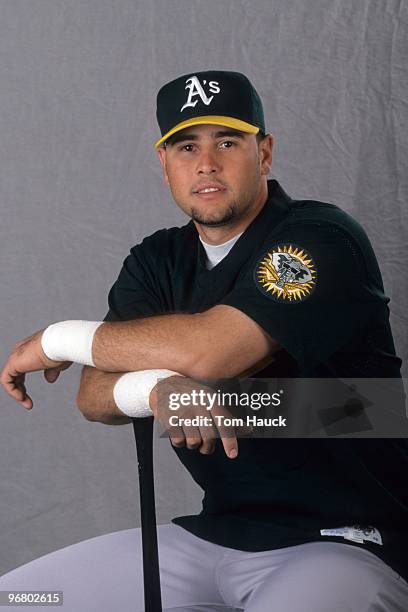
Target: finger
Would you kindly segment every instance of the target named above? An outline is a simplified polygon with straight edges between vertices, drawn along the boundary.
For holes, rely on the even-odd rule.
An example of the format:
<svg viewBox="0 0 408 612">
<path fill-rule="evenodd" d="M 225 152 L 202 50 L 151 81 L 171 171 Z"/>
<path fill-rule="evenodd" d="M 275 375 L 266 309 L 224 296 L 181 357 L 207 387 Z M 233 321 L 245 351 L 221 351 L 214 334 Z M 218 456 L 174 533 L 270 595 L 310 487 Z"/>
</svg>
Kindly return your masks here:
<svg viewBox="0 0 408 612">
<path fill-rule="evenodd" d="M 29 410 L 31 410 L 33 406 L 33 402 L 31 397 L 27 394 L 26 394 L 24 399 L 21 403 L 23 406 Z"/>
<path fill-rule="evenodd" d="M 66 370 L 67 369 L 71 366 L 73 362 L 67 361 L 61 364 L 61 365 L 44 370 L 44 376 L 46 380 L 50 383 L 51 383 L 55 382 L 58 378 L 61 372 Z"/>
<path fill-rule="evenodd" d="M 160 409 L 162 407 L 158 404 L 158 419 L 168 433 L 171 441 L 172 445 L 176 447 L 183 447 L 186 443 L 186 439 L 184 431 L 180 424 L 170 424 L 171 420 L 174 415 Z"/>
<path fill-rule="evenodd" d="M 48 383 L 53 383 L 58 379 L 60 372 L 58 369 L 54 368 L 49 368 L 51 369 L 44 370 L 44 376 Z"/>
<path fill-rule="evenodd" d="M 234 459 L 238 454 L 238 443 L 235 430 L 233 427 L 226 426 L 219 423 L 217 426 L 225 452 L 229 458 Z"/>
<path fill-rule="evenodd" d="M 214 452 L 216 445 L 216 440 L 214 439 L 207 439 L 209 440 L 204 440 L 200 448 L 199 447 L 199 452 L 202 454 L 211 454 Z"/>
<path fill-rule="evenodd" d="M 216 423 L 217 429 L 221 438 L 224 449 L 227 456 L 232 459 L 238 455 L 238 445 L 236 433 L 234 427 L 225 425 L 224 417 L 227 418 L 231 417 L 230 413 L 225 409 L 223 409 L 219 406 L 215 406 L 211 411 L 212 415 L 221 417 L 216 419 Z"/>
<path fill-rule="evenodd" d="M 18 378 L 22 375 L 19 373 L 14 371 L 13 369 L 5 368 L 1 375 L 0 381 L 3 386 L 5 390 L 11 397 L 17 401 L 20 401 L 24 398 L 25 390 L 21 389 L 21 380 Z"/>
<path fill-rule="evenodd" d="M 15 371 L 10 360 L 8 360 L 5 365 L 4 365 L 0 375 L 0 381 L 3 386 L 7 385 L 13 379 L 21 373 Z"/>
<path fill-rule="evenodd" d="M 193 450 L 198 448 L 202 445 L 202 440 L 199 428 L 190 426 L 184 426 L 183 428 L 186 441 L 187 448 Z"/>
<path fill-rule="evenodd" d="M 13 399 L 21 404 L 28 409 L 31 409 L 33 405 L 33 402 L 31 398 L 27 393 L 26 388 L 24 383 L 25 375 L 20 375 L 7 382 L 3 381 L 3 385 L 6 391 Z"/>
<path fill-rule="evenodd" d="M 199 449 L 200 454 L 212 454 L 215 450 L 217 434 L 217 430 L 214 424 L 210 426 L 204 426 L 200 427 L 200 431 L 201 437 L 203 441 Z"/>
<path fill-rule="evenodd" d="M 229 438 L 221 438 L 226 455 L 231 459 L 237 458 L 238 454 L 238 444 L 236 439 L 231 438 L 227 437 Z"/>
<path fill-rule="evenodd" d="M 21 403 L 27 408 L 30 409 L 33 407 L 33 403 L 32 399 L 27 392 L 25 383 L 26 375 L 25 373 L 21 373 L 21 374 L 17 376 L 15 380 L 16 382 L 16 386 L 20 389 L 21 389 L 23 395 L 23 399 Z"/>
<path fill-rule="evenodd" d="M 184 433 L 181 427 L 173 426 L 168 426 L 167 429 L 172 445 L 176 447 L 181 447 L 185 446 L 185 442 L 186 442 L 185 438 Z"/>
<path fill-rule="evenodd" d="M 25 382 L 25 374 L 21 374 L 16 376 L 14 380 L 15 389 L 20 392 L 20 398 L 19 402 L 27 408 L 31 409 L 33 405 L 32 399 L 30 397 L 27 393 Z"/>
</svg>

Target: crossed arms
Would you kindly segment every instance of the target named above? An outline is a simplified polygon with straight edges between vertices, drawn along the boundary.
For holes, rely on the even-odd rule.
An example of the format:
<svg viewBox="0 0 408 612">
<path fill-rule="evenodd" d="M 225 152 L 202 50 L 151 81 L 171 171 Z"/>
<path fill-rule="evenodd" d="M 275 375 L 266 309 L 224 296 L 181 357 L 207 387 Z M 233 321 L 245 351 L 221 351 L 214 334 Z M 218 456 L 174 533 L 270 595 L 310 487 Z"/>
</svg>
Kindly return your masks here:
<svg viewBox="0 0 408 612">
<path fill-rule="evenodd" d="M 131 422 L 116 406 L 113 397 L 113 386 L 123 372 L 159 368 L 172 369 L 185 376 L 200 379 L 210 379 L 234 377 L 252 369 L 257 369 L 259 364 L 269 359 L 280 346 L 249 317 L 237 309 L 226 305 L 218 305 L 203 313 L 188 315 L 174 314 L 116 323 L 107 323 L 99 327 L 94 337 L 93 357 L 96 368 L 84 366 L 77 398 L 78 407 L 87 419 L 112 424 L 119 424 Z M 151 403 L 155 400 L 152 392 Z"/>
<path fill-rule="evenodd" d="M 123 322 L 105 323 L 96 330 L 92 350 L 95 368 L 84 367 L 77 399 L 78 407 L 87 419 L 112 424 L 118 424 L 130 422 L 116 406 L 113 399 L 113 386 L 123 372 L 159 368 L 172 369 L 188 377 L 203 379 L 234 377 L 252 369 L 257 369 L 257 365 L 266 360 L 279 348 L 278 343 L 273 340 L 249 317 L 237 309 L 226 305 L 218 305 L 203 313 L 195 314 L 171 314 Z M 69 366 L 70 362 L 56 362 L 47 358 L 41 348 L 42 329 L 28 338 L 16 344 L 1 373 L 0 381 L 9 395 L 30 409 L 32 402 L 25 388 L 25 376 L 27 372 L 42 370 L 48 382 L 54 382 L 61 371 Z"/>
</svg>

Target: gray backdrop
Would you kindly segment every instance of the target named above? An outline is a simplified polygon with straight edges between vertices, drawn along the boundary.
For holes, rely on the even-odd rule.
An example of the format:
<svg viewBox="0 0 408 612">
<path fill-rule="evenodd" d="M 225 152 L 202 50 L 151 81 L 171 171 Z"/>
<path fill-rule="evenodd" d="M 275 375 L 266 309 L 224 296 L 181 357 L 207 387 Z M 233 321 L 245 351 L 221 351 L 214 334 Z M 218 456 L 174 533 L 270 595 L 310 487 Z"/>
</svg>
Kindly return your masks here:
<svg viewBox="0 0 408 612">
<path fill-rule="evenodd" d="M 153 144 L 159 133 L 155 121 L 155 97 L 159 86 L 183 73 L 214 68 L 240 70 L 250 77 L 264 100 L 267 124 L 276 139 L 273 174 L 293 197 L 322 199 L 341 205 L 363 223 L 378 255 L 392 309 L 392 322 L 399 355 L 407 358 L 407 201 L 408 8 L 402 0 L 0 0 L 0 88 L 1 322 L 1 361 L 5 359 L 13 343 L 54 321 L 72 318 L 101 319 L 107 310 L 107 294 L 131 245 L 156 229 L 185 222 L 163 183 Z M 0 574 L 55 549 L 101 534 L 138 525 L 137 474 L 132 426 L 113 427 L 87 422 L 74 405 L 80 367 L 71 367 L 53 387 L 36 374 L 27 377 L 35 405 L 30 414 L 1 392 Z M 200 509 L 200 493 L 164 439 L 155 439 L 158 522 Z"/>
</svg>

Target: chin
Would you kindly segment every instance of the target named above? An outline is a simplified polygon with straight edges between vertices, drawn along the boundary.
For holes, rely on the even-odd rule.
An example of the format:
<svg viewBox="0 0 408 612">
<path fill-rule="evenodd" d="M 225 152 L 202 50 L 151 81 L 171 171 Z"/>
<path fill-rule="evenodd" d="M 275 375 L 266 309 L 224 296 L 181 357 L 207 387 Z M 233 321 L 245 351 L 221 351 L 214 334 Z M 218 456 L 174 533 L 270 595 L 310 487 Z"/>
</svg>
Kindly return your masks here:
<svg viewBox="0 0 408 612">
<path fill-rule="evenodd" d="M 222 215 L 210 215 L 206 216 L 204 212 L 203 215 L 194 209 L 191 212 L 191 218 L 198 223 L 202 225 L 215 227 L 225 225 L 231 222 L 235 217 L 234 211 L 231 208 Z"/>
</svg>

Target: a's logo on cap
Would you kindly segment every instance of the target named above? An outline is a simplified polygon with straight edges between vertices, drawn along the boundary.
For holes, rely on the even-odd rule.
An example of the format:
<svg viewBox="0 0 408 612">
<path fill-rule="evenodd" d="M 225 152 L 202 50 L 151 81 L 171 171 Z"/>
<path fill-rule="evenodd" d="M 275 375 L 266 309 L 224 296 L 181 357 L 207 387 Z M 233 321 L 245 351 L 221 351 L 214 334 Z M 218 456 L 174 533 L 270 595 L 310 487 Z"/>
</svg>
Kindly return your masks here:
<svg viewBox="0 0 408 612">
<path fill-rule="evenodd" d="M 197 76 L 192 76 L 186 80 L 186 85 L 185 89 L 189 90 L 187 102 L 183 105 L 180 111 L 181 112 L 187 107 L 195 107 L 198 101 L 198 99 L 193 100 L 193 98 L 199 96 L 204 104 L 208 106 L 211 102 L 215 95 L 208 97 L 205 92 L 203 86 L 208 85 L 207 84 L 207 80 L 203 80 L 203 85 L 201 84 Z M 209 81 L 208 86 L 210 93 L 215 94 L 219 93 L 220 91 L 219 83 L 216 81 Z"/>
<path fill-rule="evenodd" d="M 257 287 L 268 297 L 277 302 L 290 302 L 294 303 L 303 301 L 308 298 L 315 289 L 317 277 L 316 267 L 310 254 L 302 248 L 289 244 L 282 244 L 274 247 L 265 255 L 257 265 L 254 272 L 254 276 Z"/>
</svg>

